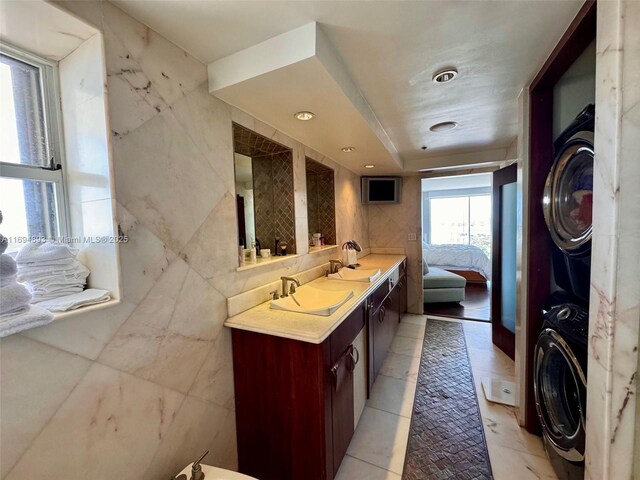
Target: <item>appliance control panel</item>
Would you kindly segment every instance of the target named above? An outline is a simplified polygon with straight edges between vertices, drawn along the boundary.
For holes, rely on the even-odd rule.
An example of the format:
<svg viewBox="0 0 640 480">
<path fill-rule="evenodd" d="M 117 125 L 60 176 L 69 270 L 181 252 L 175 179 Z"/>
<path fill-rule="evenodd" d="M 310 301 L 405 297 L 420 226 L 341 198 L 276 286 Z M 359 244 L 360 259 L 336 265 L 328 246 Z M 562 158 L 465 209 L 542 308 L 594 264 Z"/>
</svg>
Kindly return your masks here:
<svg viewBox="0 0 640 480">
<path fill-rule="evenodd" d="M 555 306 L 546 314 L 547 318 L 552 319 L 557 323 L 559 329 L 569 334 L 571 334 L 583 340 L 588 337 L 588 323 L 589 325 L 588 311 L 577 305 L 568 303 Z"/>
</svg>

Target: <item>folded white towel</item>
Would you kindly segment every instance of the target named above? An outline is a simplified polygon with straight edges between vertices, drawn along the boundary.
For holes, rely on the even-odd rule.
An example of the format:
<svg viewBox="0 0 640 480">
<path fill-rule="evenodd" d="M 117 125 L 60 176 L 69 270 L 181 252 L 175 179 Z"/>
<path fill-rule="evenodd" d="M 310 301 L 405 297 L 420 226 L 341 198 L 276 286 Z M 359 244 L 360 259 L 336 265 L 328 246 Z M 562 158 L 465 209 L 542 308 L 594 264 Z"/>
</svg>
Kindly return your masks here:
<svg viewBox="0 0 640 480">
<path fill-rule="evenodd" d="M 17 265 L 14 259 L 10 256 L 6 254 L 0 254 L 0 277 L 16 275 L 17 271 Z"/>
<path fill-rule="evenodd" d="M 41 268 L 19 268 L 18 279 L 21 282 L 45 282 L 51 279 L 63 279 L 66 281 L 84 282 L 91 271 L 75 259 L 71 265 L 58 268 L 53 266 Z"/>
<path fill-rule="evenodd" d="M 50 300 L 54 300 L 58 298 L 78 293 L 80 293 L 84 290 L 84 286 L 75 286 L 62 289 L 58 289 L 54 291 L 50 292 L 34 292 L 33 295 L 32 304 L 38 304 L 45 301 Z"/>
<path fill-rule="evenodd" d="M 0 338 L 52 322 L 54 317 L 52 313 L 45 309 L 35 306 L 27 306 L 17 310 L 12 313 L 0 315 Z"/>
<path fill-rule="evenodd" d="M 39 243 L 33 242 L 27 244 L 20 250 L 16 256 L 16 260 L 17 264 L 39 262 L 47 262 L 61 260 L 69 258 L 75 258 L 79 250 L 73 248 L 66 244 L 51 242 L 45 242 Z"/>
<path fill-rule="evenodd" d="M 25 286 L 19 283 L 14 283 L 0 288 L 0 314 L 7 313 L 29 304 L 32 298 L 31 294 Z"/>
<path fill-rule="evenodd" d="M 41 302 L 38 306 L 45 308 L 51 311 L 60 312 L 74 310 L 78 308 L 90 305 L 103 303 L 112 299 L 109 291 L 100 289 L 87 289 L 82 292 Z"/>
<path fill-rule="evenodd" d="M 108 302 L 111 298 L 111 292 L 97 288 L 90 288 L 82 292 L 45 301 L 38 304 L 38 306 L 54 312 L 65 312 L 89 305 L 94 305 L 101 303 Z"/>
</svg>

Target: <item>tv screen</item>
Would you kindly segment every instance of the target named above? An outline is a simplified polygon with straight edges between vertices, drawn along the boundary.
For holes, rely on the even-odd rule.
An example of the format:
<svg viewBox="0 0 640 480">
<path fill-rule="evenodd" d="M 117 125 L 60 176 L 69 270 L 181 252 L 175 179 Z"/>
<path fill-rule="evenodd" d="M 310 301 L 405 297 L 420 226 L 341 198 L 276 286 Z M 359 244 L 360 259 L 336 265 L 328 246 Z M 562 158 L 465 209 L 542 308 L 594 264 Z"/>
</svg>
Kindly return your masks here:
<svg viewBox="0 0 640 480">
<path fill-rule="evenodd" d="M 395 201 L 395 196 L 396 184 L 395 179 L 369 179 L 369 202 L 391 202 Z"/>
<path fill-rule="evenodd" d="M 390 203 L 399 203 L 401 200 L 401 177 L 362 177 L 362 203 L 377 203 L 381 204 Z"/>
</svg>

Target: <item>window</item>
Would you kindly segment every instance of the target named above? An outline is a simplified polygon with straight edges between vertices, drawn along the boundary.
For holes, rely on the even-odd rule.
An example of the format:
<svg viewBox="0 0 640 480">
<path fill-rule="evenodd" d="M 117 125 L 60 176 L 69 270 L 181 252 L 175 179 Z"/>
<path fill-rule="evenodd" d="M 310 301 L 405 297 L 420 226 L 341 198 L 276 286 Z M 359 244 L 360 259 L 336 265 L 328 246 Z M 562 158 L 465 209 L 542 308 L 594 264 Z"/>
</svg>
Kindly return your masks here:
<svg viewBox="0 0 640 480">
<path fill-rule="evenodd" d="M 55 64 L 0 43 L 0 209 L 4 215 L 0 230 L 9 240 L 9 251 L 18 250 L 28 239 L 39 238 L 55 239 L 67 234 L 65 198 L 59 130 L 60 117 Z"/>
<path fill-rule="evenodd" d="M 491 195 L 482 193 L 454 195 L 453 191 L 445 192 L 430 193 L 428 204 L 428 236 L 427 241 L 432 244 L 470 244 L 481 248 L 487 256 L 491 256 Z"/>
</svg>

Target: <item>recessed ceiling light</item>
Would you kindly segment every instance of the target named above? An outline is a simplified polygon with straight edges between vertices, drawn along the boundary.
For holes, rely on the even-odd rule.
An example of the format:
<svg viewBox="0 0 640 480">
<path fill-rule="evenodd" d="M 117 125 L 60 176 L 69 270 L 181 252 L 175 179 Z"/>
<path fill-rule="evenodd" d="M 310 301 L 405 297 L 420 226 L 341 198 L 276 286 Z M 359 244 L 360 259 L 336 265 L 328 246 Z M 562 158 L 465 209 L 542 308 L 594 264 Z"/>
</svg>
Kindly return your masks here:
<svg viewBox="0 0 640 480">
<path fill-rule="evenodd" d="M 435 132 L 441 132 L 451 130 L 457 127 L 458 125 L 456 122 L 452 121 L 446 121 L 448 122 L 443 122 L 432 125 L 429 129 L 430 131 Z"/>
<path fill-rule="evenodd" d="M 312 112 L 308 111 L 302 111 L 295 113 L 294 117 L 299 120 L 302 121 L 308 121 L 314 118 L 315 116 L 316 115 Z"/>
<path fill-rule="evenodd" d="M 368 164 L 363 166 L 366 168 L 369 169 L 376 167 L 375 166 L 374 164 Z"/>
<path fill-rule="evenodd" d="M 341 147 L 342 152 L 343 152 L 347 153 L 352 152 L 356 150 L 356 148 L 352 146 Z"/>
<path fill-rule="evenodd" d="M 458 73 L 455 68 L 447 68 L 442 70 L 435 73 L 433 79 L 434 83 L 446 83 L 451 81 L 457 77 Z"/>
</svg>

